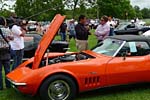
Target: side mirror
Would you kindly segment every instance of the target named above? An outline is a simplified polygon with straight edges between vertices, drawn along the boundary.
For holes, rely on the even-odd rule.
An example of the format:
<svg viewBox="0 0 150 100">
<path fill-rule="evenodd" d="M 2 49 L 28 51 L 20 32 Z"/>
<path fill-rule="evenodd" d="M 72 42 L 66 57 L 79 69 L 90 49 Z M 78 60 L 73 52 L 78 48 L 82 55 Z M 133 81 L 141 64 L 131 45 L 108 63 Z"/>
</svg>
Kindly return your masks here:
<svg viewBox="0 0 150 100">
<path fill-rule="evenodd" d="M 127 60 L 126 59 L 127 56 L 131 56 L 131 53 L 127 51 L 126 51 L 122 53 L 123 60 Z"/>
</svg>

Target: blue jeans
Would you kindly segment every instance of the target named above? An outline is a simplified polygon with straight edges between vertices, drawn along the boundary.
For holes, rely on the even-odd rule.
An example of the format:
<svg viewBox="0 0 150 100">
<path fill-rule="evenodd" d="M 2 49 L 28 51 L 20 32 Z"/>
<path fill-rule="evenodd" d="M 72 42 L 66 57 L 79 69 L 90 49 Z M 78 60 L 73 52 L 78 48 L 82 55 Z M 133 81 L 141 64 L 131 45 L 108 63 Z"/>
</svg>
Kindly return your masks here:
<svg viewBox="0 0 150 100">
<path fill-rule="evenodd" d="M 20 50 L 11 50 L 11 55 L 13 58 L 13 63 L 12 70 L 13 70 L 22 63 L 23 56 L 24 54 L 24 50 L 22 49 Z"/>
<path fill-rule="evenodd" d="M 5 76 L 10 72 L 10 60 L 0 60 L 0 89 L 3 89 L 3 83 L 2 70 L 2 65 L 4 68 L 5 72 Z M 6 88 L 10 88 L 11 87 L 10 83 L 6 78 L 6 76 L 5 79 Z"/>
<path fill-rule="evenodd" d="M 76 36 L 75 30 L 70 30 L 69 33 L 70 31 L 69 38 L 69 39 L 74 38 L 75 40 Z"/>
<path fill-rule="evenodd" d="M 61 39 L 62 41 L 66 41 L 66 33 L 65 32 L 61 32 L 60 35 L 61 35 Z"/>
<path fill-rule="evenodd" d="M 114 36 L 115 35 L 114 30 L 114 28 L 110 28 L 110 31 L 109 36 Z"/>
</svg>

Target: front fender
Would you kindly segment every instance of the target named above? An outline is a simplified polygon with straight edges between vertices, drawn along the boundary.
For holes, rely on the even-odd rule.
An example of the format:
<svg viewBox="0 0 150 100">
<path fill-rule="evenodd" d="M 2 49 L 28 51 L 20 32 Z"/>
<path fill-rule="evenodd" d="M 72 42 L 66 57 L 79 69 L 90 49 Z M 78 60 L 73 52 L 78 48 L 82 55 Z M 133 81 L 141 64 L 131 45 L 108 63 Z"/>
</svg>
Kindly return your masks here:
<svg viewBox="0 0 150 100">
<path fill-rule="evenodd" d="M 53 76 L 54 75 L 61 74 L 66 75 L 72 78 L 75 82 L 77 86 L 79 91 L 80 91 L 81 82 L 80 81 L 76 74 L 71 72 L 71 71 L 66 70 L 62 69 L 59 69 L 52 72 L 46 73 L 45 73 L 43 77 L 41 79 L 37 87 L 39 87 L 35 89 L 37 90 L 34 90 L 38 92 L 39 89 L 43 82 L 48 78 Z M 36 93 L 35 92 L 35 94 L 36 94 Z"/>
</svg>

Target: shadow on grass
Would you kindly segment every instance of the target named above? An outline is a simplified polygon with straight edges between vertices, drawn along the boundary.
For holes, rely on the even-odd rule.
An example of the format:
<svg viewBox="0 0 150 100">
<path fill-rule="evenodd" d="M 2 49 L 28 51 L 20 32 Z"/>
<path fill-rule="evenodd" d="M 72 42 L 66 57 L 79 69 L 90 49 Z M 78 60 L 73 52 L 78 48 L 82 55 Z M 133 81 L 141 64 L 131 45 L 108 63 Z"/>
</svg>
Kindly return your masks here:
<svg viewBox="0 0 150 100">
<path fill-rule="evenodd" d="M 117 86 L 102 88 L 95 90 L 81 93 L 80 95 L 79 93 L 77 100 L 84 100 L 82 99 L 86 100 L 90 100 L 92 99 L 92 100 L 96 100 L 96 99 L 97 96 L 97 98 L 100 97 L 106 97 L 111 96 L 109 97 L 113 96 L 125 94 L 130 94 L 131 92 L 135 92 L 144 91 L 148 89 L 149 91 L 150 89 L 150 83 L 141 83 L 139 84 L 125 85 Z M 95 98 L 95 99 L 93 99 L 91 98 Z"/>
<path fill-rule="evenodd" d="M 38 96 L 33 96 L 25 95 L 19 92 L 12 88 L 8 89 L 5 89 L 0 91 L 0 100 L 40 100 Z"/>
<path fill-rule="evenodd" d="M 144 98 L 147 97 L 146 99 L 143 100 L 148 100 L 147 98 L 149 98 L 150 84 L 150 83 L 145 83 L 143 84 L 139 84 L 127 85 L 111 87 L 103 88 L 87 92 L 86 92 L 79 94 L 77 98 L 75 99 L 78 100 L 128 100 L 127 97 L 130 99 L 130 97 L 131 97 L 135 98 L 130 100 L 141 100 L 141 96 L 143 97 L 144 95 Z M 39 96 L 38 95 L 33 97 L 32 96 L 24 95 L 18 92 L 17 92 L 13 89 L 7 89 L 3 91 L 0 91 L 0 100 L 40 100 Z M 135 96 L 137 97 L 134 97 Z"/>
</svg>

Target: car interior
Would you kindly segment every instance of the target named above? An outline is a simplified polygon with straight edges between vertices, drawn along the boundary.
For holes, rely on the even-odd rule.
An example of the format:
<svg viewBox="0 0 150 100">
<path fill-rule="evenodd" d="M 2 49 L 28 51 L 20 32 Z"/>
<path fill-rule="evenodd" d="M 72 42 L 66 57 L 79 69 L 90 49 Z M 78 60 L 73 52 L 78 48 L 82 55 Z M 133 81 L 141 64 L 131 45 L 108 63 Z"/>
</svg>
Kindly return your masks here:
<svg viewBox="0 0 150 100">
<path fill-rule="evenodd" d="M 117 57 L 125 56 L 129 57 L 134 56 L 144 56 L 150 54 L 150 49 L 149 45 L 145 42 L 135 42 L 135 47 L 134 49 L 132 45 L 132 47 L 128 45 L 130 44 L 128 43 L 126 43 L 119 52 L 118 51 Z M 135 49 L 134 51 L 132 50 Z"/>
</svg>

